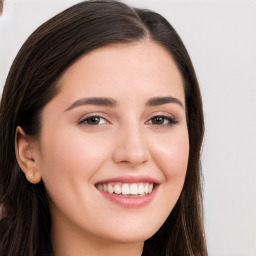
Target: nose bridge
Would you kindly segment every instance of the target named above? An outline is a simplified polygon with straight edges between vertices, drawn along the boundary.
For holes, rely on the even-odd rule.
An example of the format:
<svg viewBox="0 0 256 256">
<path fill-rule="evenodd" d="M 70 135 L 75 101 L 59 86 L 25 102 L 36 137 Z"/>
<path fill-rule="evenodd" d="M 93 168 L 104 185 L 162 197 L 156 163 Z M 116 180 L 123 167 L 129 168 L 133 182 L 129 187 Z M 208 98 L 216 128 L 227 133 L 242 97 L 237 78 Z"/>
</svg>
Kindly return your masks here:
<svg viewBox="0 0 256 256">
<path fill-rule="evenodd" d="M 146 138 L 145 134 L 143 130 L 143 124 L 141 124 L 137 121 L 133 119 L 134 120 L 120 126 L 117 138 L 116 139 L 116 143 L 114 151 L 113 156 L 114 161 L 118 163 L 122 162 L 123 163 L 127 163 L 133 166 L 141 164 L 149 160 L 149 152 Z"/>
</svg>

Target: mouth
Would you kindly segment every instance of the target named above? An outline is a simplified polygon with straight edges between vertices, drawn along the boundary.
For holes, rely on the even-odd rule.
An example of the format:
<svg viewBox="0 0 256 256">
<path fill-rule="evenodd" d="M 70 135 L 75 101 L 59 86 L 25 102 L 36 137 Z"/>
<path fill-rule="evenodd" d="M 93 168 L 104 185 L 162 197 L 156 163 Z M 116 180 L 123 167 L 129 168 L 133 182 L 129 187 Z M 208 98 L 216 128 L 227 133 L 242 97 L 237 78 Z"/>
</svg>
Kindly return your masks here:
<svg viewBox="0 0 256 256">
<path fill-rule="evenodd" d="M 102 183 L 96 184 L 96 188 L 97 188 L 102 191 L 111 194 L 115 194 L 120 196 L 133 197 L 140 197 L 145 196 L 151 194 L 156 184 L 147 182 L 133 183 L 132 183 L 112 182 L 110 183 Z"/>
<path fill-rule="evenodd" d="M 134 176 L 124 176 L 97 182 L 95 185 L 96 188 L 104 198 L 122 207 L 129 208 L 138 208 L 143 207 L 149 204 L 154 198 L 157 192 L 158 188 L 160 184 L 155 180 L 148 177 L 142 176 L 138 177 Z"/>
</svg>

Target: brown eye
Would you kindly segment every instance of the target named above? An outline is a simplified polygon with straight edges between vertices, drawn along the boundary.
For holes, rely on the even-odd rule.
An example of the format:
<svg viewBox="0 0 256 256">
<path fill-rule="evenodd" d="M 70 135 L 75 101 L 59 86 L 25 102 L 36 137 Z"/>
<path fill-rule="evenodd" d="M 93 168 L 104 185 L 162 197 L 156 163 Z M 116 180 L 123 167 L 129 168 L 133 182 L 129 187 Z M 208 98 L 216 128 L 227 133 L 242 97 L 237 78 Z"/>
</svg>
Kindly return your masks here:
<svg viewBox="0 0 256 256">
<path fill-rule="evenodd" d="M 150 123 L 154 125 L 171 125 L 179 123 L 173 118 L 169 116 L 156 116 L 150 119 Z"/>
<path fill-rule="evenodd" d="M 103 118 L 99 116 L 90 116 L 92 117 L 88 117 L 80 121 L 79 124 L 92 125 L 98 125 L 106 123 L 106 120 Z"/>
<path fill-rule="evenodd" d="M 159 125 L 164 124 L 165 118 L 160 116 L 159 116 L 152 118 L 152 124 L 156 124 Z"/>
</svg>

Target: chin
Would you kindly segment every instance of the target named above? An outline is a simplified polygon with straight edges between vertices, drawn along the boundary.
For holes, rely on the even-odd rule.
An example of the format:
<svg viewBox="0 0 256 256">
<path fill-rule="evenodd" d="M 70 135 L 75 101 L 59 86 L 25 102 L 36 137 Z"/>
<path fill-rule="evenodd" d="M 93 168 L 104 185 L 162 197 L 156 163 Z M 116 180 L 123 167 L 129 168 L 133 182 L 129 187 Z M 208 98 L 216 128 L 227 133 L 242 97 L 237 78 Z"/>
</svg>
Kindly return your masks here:
<svg viewBox="0 0 256 256">
<path fill-rule="evenodd" d="M 157 232 L 160 227 L 161 226 L 153 227 L 149 225 L 141 227 L 132 225 L 125 228 L 120 226 L 118 229 L 113 230 L 111 230 L 115 232 L 112 232 L 105 236 L 108 237 L 112 240 L 121 243 L 140 243 L 145 241 L 151 237 Z"/>
</svg>

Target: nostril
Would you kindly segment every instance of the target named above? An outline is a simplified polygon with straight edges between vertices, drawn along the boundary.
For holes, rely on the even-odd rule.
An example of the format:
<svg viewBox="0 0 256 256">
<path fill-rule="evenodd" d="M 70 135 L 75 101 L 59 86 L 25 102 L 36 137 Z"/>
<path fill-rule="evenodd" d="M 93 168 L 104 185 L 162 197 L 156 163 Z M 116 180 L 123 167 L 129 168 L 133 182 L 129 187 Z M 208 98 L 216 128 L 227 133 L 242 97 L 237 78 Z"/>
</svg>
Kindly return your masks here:
<svg viewBox="0 0 256 256">
<path fill-rule="evenodd" d="M 129 160 L 125 160 L 119 161 L 119 163 L 126 164 L 128 166 L 132 168 L 136 168 L 136 167 L 141 165 L 147 162 L 147 159 L 143 158 L 144 159 L 134 158 L 130 158 Z"/>
<path fill-rule="evenodd" d="M 127 163 L 129 166 L 134 168 L 135 167 L 143 163 L 145 161 L 135 161 L 137 162 L 133 161 L 122 161 L 123 163 Z"/>
</svg>

